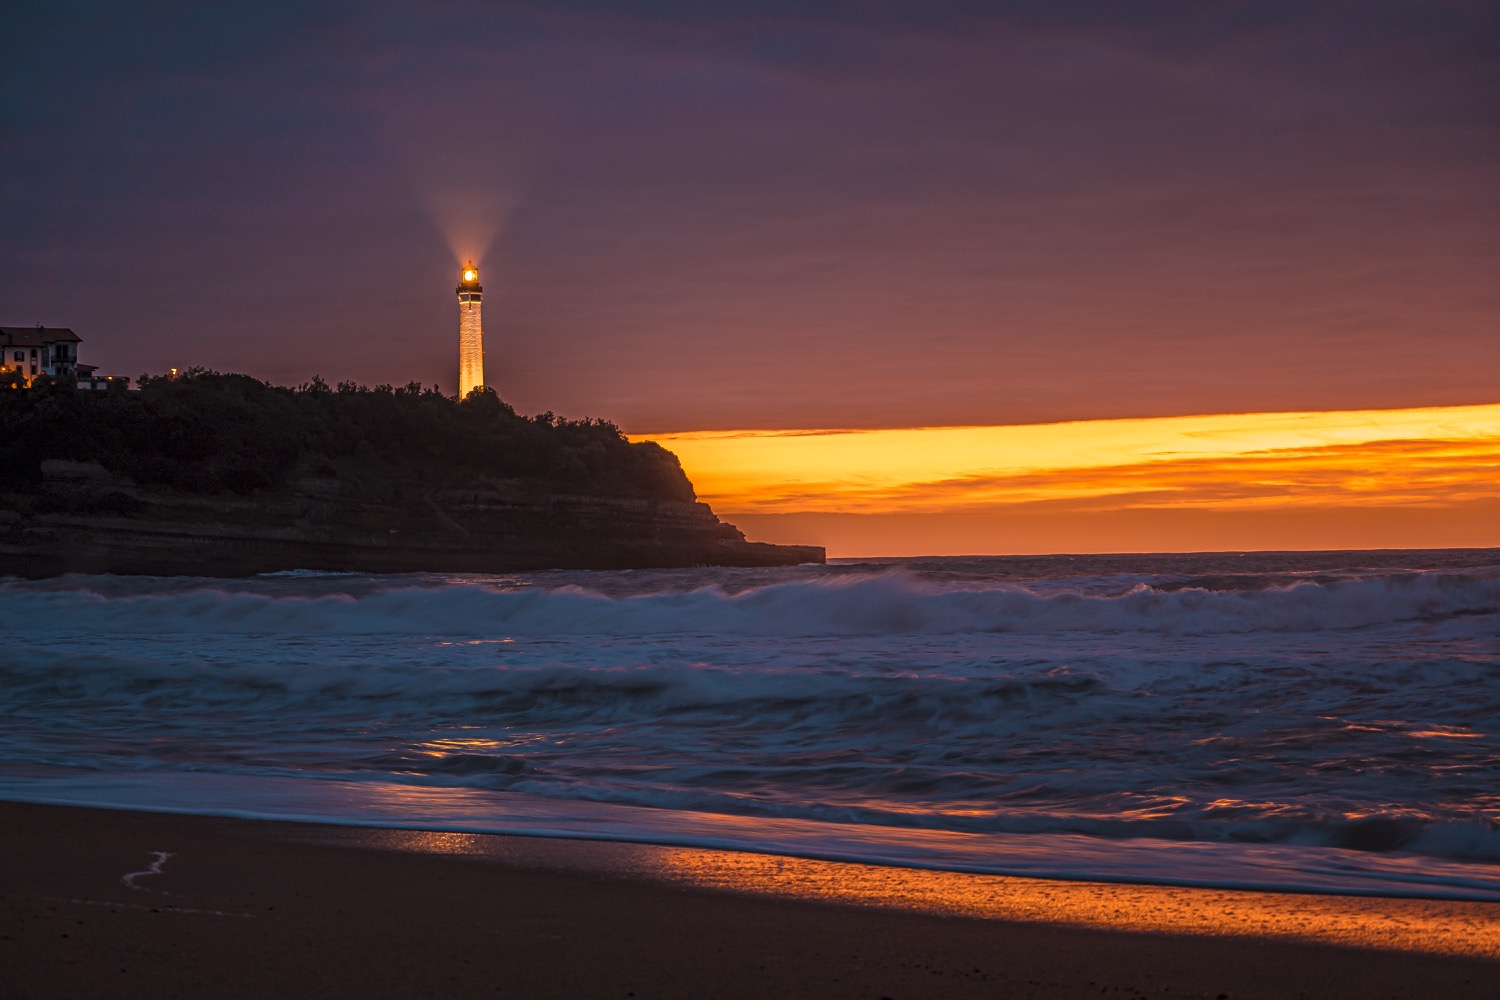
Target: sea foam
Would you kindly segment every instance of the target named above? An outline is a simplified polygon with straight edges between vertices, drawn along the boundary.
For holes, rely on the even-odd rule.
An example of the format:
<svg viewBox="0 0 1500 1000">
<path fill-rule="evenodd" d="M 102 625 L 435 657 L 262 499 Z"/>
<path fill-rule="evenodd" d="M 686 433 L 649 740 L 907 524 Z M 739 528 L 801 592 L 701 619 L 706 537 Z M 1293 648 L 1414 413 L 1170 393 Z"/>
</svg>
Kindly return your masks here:
<svg viewBox="0 0 1500 1000">
<path fill-rule="evenodd" d="M 1500 864 L 1500 579 L 1491 560 L 1464 566 L 1436 553 L 1433 568 L 1349 566 L 1282 554 L 1262 568 L 1238 556 L 1152 557 L 1160 567 L 1132 575 L 1114 561 L 932 561 L 886 566 L 487 577 L 292 575 L 241 581 L 97 577 L 0 583 L 0 615 L 23 626 L 0 650 L 0 796 L 300 817 L 483 830 L 667 838 L 977 870 L 1040 871 L 1021 860 L 1069 843 L 1075 877 L 1170 880 L 1171 859 L 1193 844 L 1196 881 L 1221 858 L 1224 883 L 1327 889 L 1352 856 L 1384 886 L 1479 884 L 1443 866 Z M 1012 860 L 987 869 L 980 848 L 961 857 L 936 850 L 945 837 L 977 838 Z M 1260 848 L 1282 852 L 1257 882 L 1245 873 Z M 1291 856 L 1310 873 L 1302 884 L 1284 865 Z"/>
<path fill-rule="evenodd" d="M 694 591 L 613 597 L 575 586 L 510 590 L 471 585 L 393 587 L 364 594 L 279 595 L 227 590 L 212 583 L 166 592 L 110 597 L 87 588 L 35 590 L 13 582 L 0 592 L 0 608 L 42 630 L 81 628 L 124 633 L 246 633 L 514 635 L 645 635 L 667 633 L 797 636 L 988 632 L 1076 632 L 1143 631 L 1179 635 L 1266 632 L 1303 632 L 1500 613 L 1500 580 L 1452 574 L 1409 574 L 1248 590 L 1160 589 L 1143 583 L 1120 595 L 1039 594 L 1017 584 L 982 587 L 930 584 L 898 570 L 872 576 L 770 585 L 732 594 L 712 585 Z"/>
</svg>

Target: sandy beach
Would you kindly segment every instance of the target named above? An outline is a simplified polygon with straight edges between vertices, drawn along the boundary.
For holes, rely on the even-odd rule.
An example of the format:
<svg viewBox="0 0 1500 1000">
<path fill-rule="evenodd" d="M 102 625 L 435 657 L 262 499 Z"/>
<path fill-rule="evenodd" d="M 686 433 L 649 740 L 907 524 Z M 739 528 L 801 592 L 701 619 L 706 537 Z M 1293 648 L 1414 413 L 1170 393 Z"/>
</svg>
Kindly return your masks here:
<svg viewBox="0 0 1500 1000">
<path fill-rule="evenodd" d="M 328 996 L 689 997 L 1070 997 L 1100 995 L 1194 997 L 1493 997 L 1500 985 L 1500 905 L 1122 886 L 957 875 L 669 847 L 350 828 L 0 802 L 4 848 L 0 903 L 0 973 L 6 997 L 315 995 Z"/>
</svg>

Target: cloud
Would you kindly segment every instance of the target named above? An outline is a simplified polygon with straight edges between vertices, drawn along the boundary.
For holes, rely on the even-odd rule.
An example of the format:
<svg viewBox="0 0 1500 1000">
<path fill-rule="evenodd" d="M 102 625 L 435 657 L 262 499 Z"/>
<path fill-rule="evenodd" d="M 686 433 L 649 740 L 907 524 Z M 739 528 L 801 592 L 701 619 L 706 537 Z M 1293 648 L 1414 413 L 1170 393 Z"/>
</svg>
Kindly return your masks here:
<svg viewBox="0 0 1500 1000">
<path fill-rule="evenodd" d="M 1499 437 L 1485 441 L 1410 440 L 1255 452 L 1218 458 L 1166 459 L 1156 462 L 1088 469 L 1064 469 L 1005 477 L 980 476 L 908 486 L 861 496 L 856 490 L 842 509 L 894 511 L 952 511 L 1007 507 L 1044 508 L 1054 510 L 1113 510 L 1135 508 L 1253 509 L 1274 507 L 1419 505 L 1438 508 L 1500 498 L 1500 484 L 1493 475 L 1500 462 Z M 823 497 L 816 507 L 806 495 L 766 505 L 781 510 L 828 508 L 838 494 Z"/>
<path fill-rule="evenodd" d="M 523 410 L 603 413 L 637 429 L 985 424 L 1212 411 L 1410 406 L 1487 400 L 1494 384 L 1497 242 L 1494 14 L 1483 4 L 773 3 L 273 3 L 250 7 L 23 3 L 4 6 L 0 32 L 15 42 L 0 70 L 0 299 L 16 321 L 73 325 L 89 358 L 113 370 L 199 363 L 296 384 L 315 372 L 356 381 L 451 383 L 456 364 L 451 272 L 455 254 L 484 255 L 490 357 L 500 393 Z"/>
<path fill-rule="evenodd" d="M 1500 405 L 1478 407 L 1359 413 L 1250 414 L 1027 427 L 926 429 L 808 434 L 713 433 L 659 439 L 679 455 L 704 500 L 728 512 L 947 513 L 989 511 L 1098 511 L 1146 508 L 1239 510 L 1363 506 L 1419 506 L 1435 509 L 1500 499 Z"/>
</svg>

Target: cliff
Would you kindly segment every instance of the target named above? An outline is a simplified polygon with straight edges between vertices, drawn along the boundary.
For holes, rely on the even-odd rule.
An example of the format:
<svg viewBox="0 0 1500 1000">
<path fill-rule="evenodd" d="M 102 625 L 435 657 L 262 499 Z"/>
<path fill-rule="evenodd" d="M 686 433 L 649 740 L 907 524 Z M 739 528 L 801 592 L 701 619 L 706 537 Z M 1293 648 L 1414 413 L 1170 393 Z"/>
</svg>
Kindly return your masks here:
<svg viewBox="0 0 1500 1000">
<path fill-rule="evenodd" d="M 46 398 L 0 399 L 0 575 L 41 577 L 70 572 L 226 576 L 298 569 L 362 572 L 498 572 L 552 568 L 605 569 L 696 566 L 768 566 L 824 561 L 822 547 L 756 544 L 697 501 L 674 456 L 653 444 L 632 444 L 607 422 L 519 417 L 493 397 L 460 403 L 417 388 L 283 390 L 240 377 L 204 373 L 180 380 L 149 380 L 140 397 L 53 390 Z"/>
<path fill-rule="evenodd" d="M 248 497 L 201 497 L 170 491 L 144 489 L 94 464 L 48 461 L 41 486 L 24 492 L 0 493 L 0 574 L 41 577 L 69 572 L 176 575 L 233 576 L 294 569 L 367 572 L 495 572 L 549 568 L 612 569 L 706 565 L 765 566 L 824 561 L 821 547 L 751 543 L 702 503 L 583 496 L 552 492 L 535 482 L 486 482 L 463 489 L 433 489 L 400 506 L 346 496 L 347 487 L 334 478 L 307 478 L 284 491 Z"/>
</svg>

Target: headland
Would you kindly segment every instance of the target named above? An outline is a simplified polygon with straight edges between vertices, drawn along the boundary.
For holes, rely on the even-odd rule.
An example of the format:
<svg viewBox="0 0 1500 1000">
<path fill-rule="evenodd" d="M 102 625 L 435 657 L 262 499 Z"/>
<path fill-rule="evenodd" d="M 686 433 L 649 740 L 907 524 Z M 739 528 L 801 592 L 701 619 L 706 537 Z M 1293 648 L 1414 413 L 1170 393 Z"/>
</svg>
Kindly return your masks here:
<svg viewBox="0 0 1500 1000">
<path fill-rule="evenodd" d="M 329 386 L 317 380 L 296 390 L 270 386 L 246 376 L 191 371 L 174 377 L 144 378 L 138 391 L 80 392 L 63 385 L 0 393 L 0 574 L 39 577 L 70 573 L 236 576 L 297 569 L 375 573 L 657 568 L 703 565 L 765 566 L 824 561 L 822 547 L 755 544 L 699 501 L 675 456 L 651 442 L 631 442 L 608 420 L 521 416 L 491 393 L 478 393 L 461 402 L 418 386 Z"/>
</svg>

